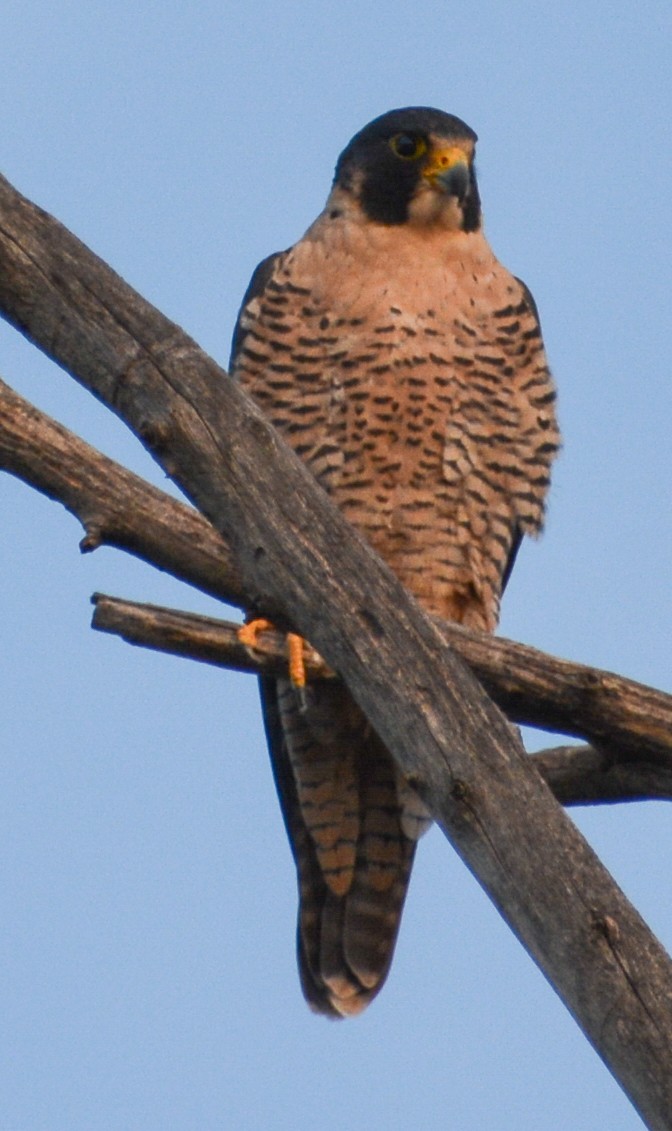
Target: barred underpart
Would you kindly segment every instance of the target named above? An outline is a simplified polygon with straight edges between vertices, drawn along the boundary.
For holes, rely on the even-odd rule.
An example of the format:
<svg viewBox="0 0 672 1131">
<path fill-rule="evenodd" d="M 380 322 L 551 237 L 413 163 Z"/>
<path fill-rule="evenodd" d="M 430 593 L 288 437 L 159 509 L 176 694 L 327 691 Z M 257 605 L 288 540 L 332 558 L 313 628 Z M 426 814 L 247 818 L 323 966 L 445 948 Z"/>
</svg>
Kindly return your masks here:
<svg viewBox="0 0 672 1131">
<path fill-rule="evenodd" d="M 243 308 L 236 337 L 234 374 L 308 466 L 351 523 L 360 530 L 428 612 L 488 632 L 497 626 L 501 592 L 520 539 L 541 531 L 552 462 L 559 446 L 554 393 L 533 301 L 526 287 L 497 261 L 480 228 L 454 228 L 454 207 L 445 223 L 374 224 L 361 206 L 356 175 L 344 187 L 337 182 L 324 212 L 295 247 L 264 263 Z M 309 708 L 301 711 L 290 685 L 265 683 L 267 725 L 287 824 L 299 871 L 299 956 L 304 993 L 318 1011 L 338 1015 L 360 1012 L 379 988 L 389 968 L 417 838 L 429 822 L 424 806 L 396 771 L 389 755 L 342 687 L 330 684 L 312 688 Z"/>
</svg>

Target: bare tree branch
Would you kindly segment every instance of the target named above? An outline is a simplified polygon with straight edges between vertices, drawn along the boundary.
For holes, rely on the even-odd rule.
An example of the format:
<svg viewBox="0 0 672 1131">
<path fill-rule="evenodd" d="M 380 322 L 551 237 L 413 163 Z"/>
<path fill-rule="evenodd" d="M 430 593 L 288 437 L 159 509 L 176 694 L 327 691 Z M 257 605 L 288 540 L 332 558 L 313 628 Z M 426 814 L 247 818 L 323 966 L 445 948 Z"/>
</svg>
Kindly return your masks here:
<svg viewBox="0 0 672 1131">
<path fill-rule="evenodd" d="M 532 754 L 532 760 L 562 805 L 581 805 L 650 800 L 672 800 L 672 762 L 623 761 L 619 757 L 618 752 L 586 746 L 562 746 Z"/>
<path fill-rule="evenodd" d="M 210 594 L 238 606 L 245 606 L 242 579 L 227 544 L 200 513 L 153 487 L 94 449 L 25 401 L 0 380 L 0 466 L 65 505 L 82 523 L 87 533 L 81 544 L 84 551 L 105 544 L 123 549 Z M 664 760 L 672 754 L 672 697 L 614 674 L 553 657 L 529 647 L 436 620 L 435 624 L 445 643 L 456 649 L 507 716 L 519 724 L 528 724 L 586 739 L 636 762 Z M 159 648 L 156 623 L 149 646 Z M 184 655 L 191 655 L 185 622 Z M 230 666 L 240 666 L 236 652 Z M 202 632 L 195 620 L 193 632 Z"/>
<path fill-rule="evenodd" d="M 95 608 L 91 624 L 97 630 L 119 636 L 128 643 L 238 671 L 262 675 L 288 675 L 286 635 L 276 631 L 265 631 L 259 638 L 259 649 L 253 652 L 240 642 L 238 635 L 239 625 L 198 614 L 181 612 L 152 604 L 140 603 L 97 593 L 91 598 Z M 334 677 L 318 654 L 309 652 L 306 657 L 306 670 L 309 679 Z"/>
<path fill-rule="evenodd" d="M 111 460 L 25 400 L 0 379 L 0 467 L 64 505 L 82 524 L 86 533 L 79 546 L 85 553 L 105 544 L 130 553 L 204 591 L 236 605 L 243 605 L 240 575 L 226 542 L 197 511 L 166 494 Z"/>
<path fill-rule="evenodd" d="M 209 358 L 59 225 L 0 180 L 0 307 L 12 322 L 126 420 L 165 468 L 229 542 L 239 565 L 249 603 L 293 623 L 338 672 L 460 853 L 598 1049 L 650 1128 L 669 1131 L 672 1108 L 672 963 L 532 767 L 509 725 L 462 662 L 443 643 L 435 627 L 361 538 L 353 531 L 262 416 Z"/>
<path fill-rule="evenodd" d="M 262 675 L 288 674 L 287 649 L 284 633 L 265 631 L 253 653 L 239 642 L 237 625 L 214 618 L 121 599 L 96 593 L 92 599 L 94 604 L 93 628 L 119 636 L 129 643 L 234 670 Z M 618 751 L 597 750 L 589 746 L 562 746 L 533 755 L 534 764 L 561 803 L 567 805 L 628 801 L 672 799 L 672 749 L 666 762 L 651 763 L 643 756 L 635 761 L 621 761 Z M 309 679 L 332 678 L 333 674 L 318 654 L 309 650 L 306 657 L 306 668 Z"/>
</svg>

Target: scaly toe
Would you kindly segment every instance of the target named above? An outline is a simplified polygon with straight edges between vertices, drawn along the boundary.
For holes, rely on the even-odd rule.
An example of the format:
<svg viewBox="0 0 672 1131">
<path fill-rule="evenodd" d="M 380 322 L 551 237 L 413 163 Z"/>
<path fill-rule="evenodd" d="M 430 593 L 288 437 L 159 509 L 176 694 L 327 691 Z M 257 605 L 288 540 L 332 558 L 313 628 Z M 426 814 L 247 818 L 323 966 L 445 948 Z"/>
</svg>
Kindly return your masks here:
<svg viewBox="0 0 672 1131">
<path fill-rule="evenodd" d="M 271 621 L 264 618 L 255 618 L 242 625 L 238 630 L 238 638 L 243 645 L 250 648 L 255 649 L 259 648 L 258 638 L 259 634 L 274 627 Z"/>
<path fill-rule="evenodd" d="M 301 636 L 293 633 L 287 633 L 287 640 L 290 679 L 295 689 L 302 690 L 306 688 L 306 672 L 304 652 L 304 641 Z"/>
</svg>

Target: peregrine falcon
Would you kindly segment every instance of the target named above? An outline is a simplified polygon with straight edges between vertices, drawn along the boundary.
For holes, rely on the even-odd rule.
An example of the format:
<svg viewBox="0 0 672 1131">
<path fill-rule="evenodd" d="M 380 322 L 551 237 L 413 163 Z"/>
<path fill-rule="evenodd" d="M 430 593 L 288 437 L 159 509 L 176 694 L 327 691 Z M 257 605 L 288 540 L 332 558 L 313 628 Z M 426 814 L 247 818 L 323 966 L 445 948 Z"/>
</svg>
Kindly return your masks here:
<svg viewBox="0 0 672 1131">
<path fill-rule="evenodd" d="M 484 235 L 474 161 L 476 134 L 461 119 L 432 108 L 405 108 L 383 114 L 358 132 L 338 159 L 332 188 L 323 211 L 296 245 L 263 261 L 252 277 L 234 333 L 231 372 L 273 422 L 343 512 L 429 613 L 475 629 L 494 631 L 501 597 L 522 536 L 541 531 L 551 464 L 560 444 L 554 411 L 555 393 L 545 356 L 535 303 L 527 287 L 497 261 Z M 333 680 L 311 684 L 307 704 L 301 703 L 289 679 L 261 679 L 265 724 L 278 791 L 299 877 L 298 958 L 303 991 L 312 1009 L 334 1017 L 359 1014 L 380 989 L 389 970 L 418 837 L 428 824 L 428 814 L 343 686 Z"/>
</svg>

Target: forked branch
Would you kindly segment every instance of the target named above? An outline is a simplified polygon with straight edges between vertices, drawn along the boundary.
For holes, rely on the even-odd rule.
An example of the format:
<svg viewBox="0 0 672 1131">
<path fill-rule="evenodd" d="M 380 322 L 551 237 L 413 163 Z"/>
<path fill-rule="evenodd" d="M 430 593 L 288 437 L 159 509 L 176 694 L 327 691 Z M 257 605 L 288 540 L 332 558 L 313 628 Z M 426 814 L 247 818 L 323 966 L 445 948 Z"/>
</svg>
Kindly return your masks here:
<svg viewBox="0 0 672 1131">
<path fill-rule="evenodd" d="M 129 643 L 231 669 L 258 674 L 288 674 L 286 637 L 278 632 L 265 632 L 259 639 L 260 648 L 253 653 L 239 642 L 237 625 L 213 618 L 116 598 L 101 594 L 94 594 L 93 628 L 119 636 Z M 561 803 L 565 805 L 672 799 L 672 751 L 667 759 L 648 760 L 623 758 L 622 753 L 605 747 L 599 750 L 589 746 L 561 746 L 533 754 L 533 762 Z M 333 674 L 317 654 L 307 654 L 306 665 L 309 678 L 332 678 Z"/>
<path fill-rule="evenodd" d="M 535 771 L 508 723 L 401 585 L 354 532 L 266 421 L 210 358 L 58 224 L 0 180 L 0 308 L 9 320 L 127 421 L 166 470 L 229 543 L 240 569 L 247 603 L 294 625 L 340 674 L 407 777 L 414 783 L 451 841 L 577 1019 L 651 1129 L 669 1131 L 672 1106 L 672 963 Z"/>
<path fill-rule="evenodd" d="M 142 480 L 77 437 L 24 400 L 0 380 L 0 466 L 67 507 L 84 525 L 83 551 L 105 544 L 122 549 L 214 596 L 240 608 L 246 606 L 242 578 L 228 544 L 198 512 Z M 653 761 L 664 766 L 672 756 L 672 696 L 611 673 L 552 657 L 528 646 L 435 621 L 443 640 L 458 652 L 506 715 L 516 723 L 534 725 L 596 743 L 610 752 L 610 759 L 646 765 Z M 231 666 L 238 666 L 238 650 L 231 656 Z M 223 652 L 217 662 L 227 661 Z M 190 655 L 185 637 L 185 655 Z"/>
</svg>

